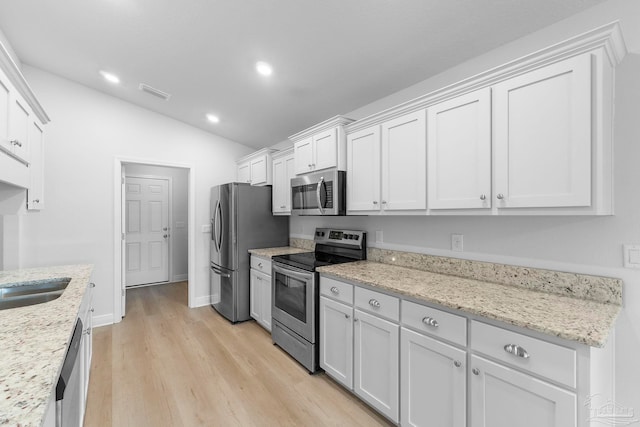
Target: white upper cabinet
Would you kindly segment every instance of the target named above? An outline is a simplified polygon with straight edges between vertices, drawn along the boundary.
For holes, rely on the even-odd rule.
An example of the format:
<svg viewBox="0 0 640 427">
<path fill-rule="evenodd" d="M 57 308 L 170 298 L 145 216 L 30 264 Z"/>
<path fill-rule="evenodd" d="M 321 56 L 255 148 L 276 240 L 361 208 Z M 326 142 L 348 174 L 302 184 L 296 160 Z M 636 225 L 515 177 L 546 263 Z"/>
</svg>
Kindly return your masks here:
<svg viewBox="0 0 640 427">
<path fill-rule="evenodd" d="M 339 170 L 346 170 L 346 141 L 343 126 L 354 121 L 343 116 L 336 116 L 311 128 L 289 137 L 294 144 L 295 166 L 295 174 L 302 174 L 335 167 Z"/>
<path fill-rule="evenodd" d="M 273 174 L 272 201 L 272 210 L 274 215 L 290 214 L 291 210 L 291 180 L 295 175 L 294 167 L 295 157 L 292 148 L 283 152 L 280 152 L 273 156 L 273 165 L 272 170 Z"/>
<path fill-rule="evenodd" d="M 27 191 L 27 208 L 30 210 L 39 210 L 44 209 L 44 135 L 41 124 L 32 121 L 31 125 L 29 138 L 30 154 L 30 185 Z"/>
<path fill-rule="evenodd" d="M 276 151 L 276 150 L 265 148 L 242 158 L 237 161 L 237 182 L 249 183 L 252 185 L 271 185 L 272 181 L 272 153 Z"/>
<path fill-rule="evenodd" d="M 8 81 L 0 69 L 0 146 L 7 150 L 12 150 L 12 145 L 9 141 L 9 122 L 10 100 L 10 91 L 8 85 Z"/>
<path fill-rule="evenodd" d="M 495 197 L 498 208 L 576 207 L 591 206 L 592 100 L 591 55 L 584 54 L 524 74 L 493 86 L 494 102 Z"/>
<path fill-rule="evenodd" d="M 29 133 L 32 120 L 30 110 L 25 101 L 16 93 L 14 93 L 10 102 L 10 106 L 11 106 L 9 114 L 10 118 L 9 133 L 9 138 L 10 142 L 13 146 L 13 151 L 16 156 L 28 162 L 29 160 Z"/>
<path fill-rule="evenodd" d="M 378 125 L 347 135 L 347 208 L 348 212 L 375 211 L 380 209 L 380 200 L 381 168 L 380 157 L 381 149 L 380 129 Z"/>
<path fill-rule="evenodd" d="M 415 210 L 426 210 L 426 114 L 425 110 L 420 110 L 383 123 L 381 127 L 381 206 L 384 211 Z"/>
<path fill-rule="evenodd" d="M 428 208 L 433 209 L 491 208 L 491 93 L 489 87 L 430 106 L 427 110 L 427 156 Z"/>
</svg>

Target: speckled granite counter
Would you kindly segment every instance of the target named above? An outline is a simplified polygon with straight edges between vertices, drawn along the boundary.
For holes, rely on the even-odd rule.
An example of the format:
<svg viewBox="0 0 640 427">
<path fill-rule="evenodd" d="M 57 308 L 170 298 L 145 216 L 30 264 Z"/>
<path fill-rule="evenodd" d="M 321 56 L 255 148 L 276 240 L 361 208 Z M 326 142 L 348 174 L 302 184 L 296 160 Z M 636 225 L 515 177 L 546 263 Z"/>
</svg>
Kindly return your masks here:
<svg viewBox="0 0 640 427">
<path fill-rule="evenodd" d="M 564 296 L 513 286 L 436 273 L 410 268 L 368 261 L 361 261 L 317 268 L 322 275 L 358 282 L 388 291 L 422 300 L 431 303 L 492 319 L 596 347 L 603 347 L 621 309 L 620 305 Z"/>
<path fill-rule="evenodd" d="M 271 258 L 274 256 L 290 254 L 299 253 L 309 252 L 311 250 L 301 248 L 288 246 L 288 247 L 265 248 L 259 249 L 250 249 L 249 252 L 253 255 L 259 256 L 265 258 Z"/>
<path fill-rule="evenodd" d="M 40 426 L 46 411 L 49 398 L 56 385 L 57 381 L 85 291 L 90 280 L 93 265 L 76 265 L 8 271 L 0 271 L 0 284 L 4 285 L 12 283 L 57 278 L 71 278 L 70 282 L 61 296 L 55 300 L 36 305 L 0 311 L 0 421 L 0 425 L 25 426 Z"/>
</svg>

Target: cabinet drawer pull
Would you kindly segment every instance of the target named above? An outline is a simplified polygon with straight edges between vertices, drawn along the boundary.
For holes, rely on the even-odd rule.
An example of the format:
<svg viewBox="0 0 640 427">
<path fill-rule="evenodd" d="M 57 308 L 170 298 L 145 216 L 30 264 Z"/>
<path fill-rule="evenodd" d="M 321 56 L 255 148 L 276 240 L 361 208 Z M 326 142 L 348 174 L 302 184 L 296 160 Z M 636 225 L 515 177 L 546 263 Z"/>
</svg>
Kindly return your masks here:
<svg viewBox="0 0 640 427">
<path fill-rule="evenodd" d="M 93 313 L 95 310 L 94 308 L 91 308 L 90 311 L 91 312 Z"/>
<path fill-rule="evenodd" d="M 461 362 L 456 360 L 454 362 L 454 366 L 458 368 L 461 367 Z"/>
<path fill-rule="evenodd" d="M 16 139 L 10 141 L 11 144 L 19 147 L 22 147 L 23 144 L 18 140 Z"/>
<path fill-rule="evenodd" d="M 422 321 L 425 325 L 430 326 L 435 328 L 439 326 L 438 322 L 434 319 L 430 317 L 424 317 L 422 320 Z"/>
<path fill-rule="evenodd" d="M 258 265 L 259 268 L 262 268 L 263 266 L 261 262 L 259 262 Z"/>
<path fill-rule="evenodd" d="M 502 200 L 504 199 L 504 195 L 500 193 L 500 194 L 497 195 L 497 199 Z"/>
<path fill-rule="evenodd" d="M 346 314 L 345 313 L 345 318 L 348 319 L 350 318 L 350 315 Z"/>
<path fill-rule="evenodd" d="M 285 209 L 286 207 L 287 206 L 283 205 L 279 207 L 282 209 Z"/>
<path fill-rule="evenodd" d="M 331 287 L 330 291 L 334 294 L 338 295 L 339 294 L 339 290 L 338 288 L 334 286 L 335 287 Z"/>
<path fill-rule="evenodd" d="M 376 205 L 378 204 L 378 201 L 373 201 L 373 204 Z"/>
<path fill-rule="evenodd" d="M 522 357 L 520 358 L 528 359 L 530 356 L 526 350 L 524 348 L 514 344 L 508 344 L 504 346 L 504 350 L 508 353 L 509 353 L 517 357 Z"/>
<path fill-rule="evenodd" d="M 480 196 L 480 200 L 484 201 L 485 199 L 486 201 L 486 196 L 487 195 L 483 194 Z"/>
<path fill-rule="evenodd" d="M 379 308 L 380 306 L 380 302 L 375 299 L 371 299 L 370 298 L 369 303 L 372 307 Z"/>
<path fill-rule="evenodd" d="M 477 374 L 478 376 L 480 372 L 479 369 L 475 368 L 473 368 L 472 371 L 473 374 L 477 376 Z"/>
<path fill-rule="evenodd" d="M 91 288 L 95 288 L 96 287 L 95 283 L 91 282 L 93 283 L 90 283 L 89 285 Z"/>
</svg>

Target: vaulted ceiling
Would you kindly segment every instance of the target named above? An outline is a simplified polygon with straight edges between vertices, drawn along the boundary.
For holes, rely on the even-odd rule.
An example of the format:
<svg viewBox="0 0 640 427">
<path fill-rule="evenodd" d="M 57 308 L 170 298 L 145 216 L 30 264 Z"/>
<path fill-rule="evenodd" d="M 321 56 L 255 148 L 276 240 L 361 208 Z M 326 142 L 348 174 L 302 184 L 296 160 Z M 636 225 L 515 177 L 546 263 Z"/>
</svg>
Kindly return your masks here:
<svg viewBox="0 0 640 427">
<path fill-rule="evenodd" d="M 182 0 L 3 0 L 0 4 L 0 27 L 23 63 L 45 70 L 240 143 L 258 148 L 278 143 L 292 134 L 337 114 L 342 114 L 434 75 L 466 60 L 595 5 L 603 0 Z M 170 100 L 163 100 L 138 89 L 141 82 L 171 94 Z M 258 60 L 269 61 L 275 70 L 269 78 L 254 72 Z M 109 84 L 100 76 L 100 69 L 120 76 L 120 85 Z M 215 125 L 205 118 L 207 112 L 218 115 L 221 121 Z"/>
</svg>

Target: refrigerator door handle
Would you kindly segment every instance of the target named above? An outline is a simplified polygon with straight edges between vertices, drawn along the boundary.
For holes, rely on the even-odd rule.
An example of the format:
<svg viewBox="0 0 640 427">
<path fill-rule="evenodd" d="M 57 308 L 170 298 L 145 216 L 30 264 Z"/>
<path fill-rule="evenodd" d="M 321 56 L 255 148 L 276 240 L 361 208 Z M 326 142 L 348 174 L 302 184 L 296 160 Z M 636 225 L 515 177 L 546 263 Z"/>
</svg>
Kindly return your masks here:
<svg viewBox="0 0 640 427">
<path fill-rule="evenodd" d="M 217 201 L 216 206 L 214 210 L 214 217 L 212 221 L 212 239 L 217 252 L 220 252 L 220 247 L 218 244 L 218 239 L 216 229 L 216 227 L 218 223 L 218 215 L 220 203 L 221 202 Z"/>
<path fill-rule="evenodd" d="M 221 204 L 218 200 L 218 206 L 217 208 L 219 212 L 220 232 L 219 241 L 218 243 L 217 241 L 218 251 L 221 251 L 222 246 L 223 242 L 223 238 L 224 232 L 223 234 L 224 221 Z"/>
<path fill-rule="evenodd" d="M 226 278 L 230 278 L 231 276 L 231 274 L 222 272 L 221 270 L 217 268 L 212 265 L 211 268 L 212 271 L 216 274 Z"/>
</svg>

